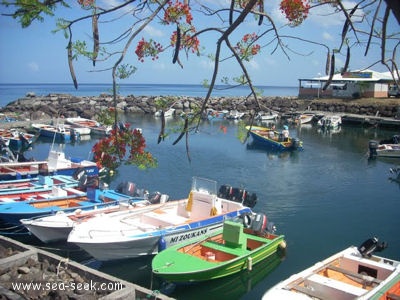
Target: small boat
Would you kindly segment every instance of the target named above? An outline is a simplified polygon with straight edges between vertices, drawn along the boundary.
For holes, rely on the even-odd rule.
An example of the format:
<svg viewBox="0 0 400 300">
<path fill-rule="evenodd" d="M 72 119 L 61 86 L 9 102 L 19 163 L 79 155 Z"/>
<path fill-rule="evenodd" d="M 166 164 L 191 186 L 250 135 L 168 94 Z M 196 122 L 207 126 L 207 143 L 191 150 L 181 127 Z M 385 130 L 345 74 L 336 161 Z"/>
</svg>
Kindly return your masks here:
<svg viewBox="0 0 400 300">
<path fill-rule="evenodd" d="M 387 245 L 384 243 L 379 243 L 376 237 L 367 240 L 358 247 L 352 246 L 339 252 L 292 276 L 274 286 L 265 293 L 262 298 L 263 300 L 288 299 L 381 299 L 399 299 L 400 293 L 399 287 L 400 273 L 400 262 L 375 255 L 374 252 L 382 251 Z M 389 293 L 393 293 L 393 297 L 385 297 Z"/>
<path fill-rule="evenodd" d="M 339 127 L 342 123 L 342 120 L 340 116 L 336 115 L 327 115 L 329 116 L 325 116 L 318 120 L 318 124 L 321 128 L 328 129 L 335 129 Z"/>
<path fill-rule="evenodd" d="M 162 195 L 159 193 L 154 193 L 153 196 L 149 197 L 135 191 L 134 183 L 126 183 L 127 188 L 120 191 L 118 187 L 117 190 L 102 190 L 98 197 L 104 201 L 101 203 L 84 210 L 79 209 L 67 212 L 63 211 L 59 211 L 55 214 L 31 219 L 22 219 L 21 222 L 31 233 L 44 243 L 60 241 L 66 242 L 69 234 L 75 224 L 85 222 L 100 215 L 129 210 L 139 211 L 151 204 L 160 203 L 162 197 L 167 197 L 167 195 Z"/>
<path fill-rule="evenodd" d="M 226 117 L 227 119 L 234 120 L 240 120 L 245 114 L 245 113 L 237 111 L 238 110 L 230 110 Z"/>
<path fill-rule="evenodd" d="M 210 121 L 218 121 L 225 120 L 229 112 L 226 110 L 219 111 L 212 109 L 207 109 L 206 114 L 207 119 Z"/>
<path fill-rule="evenodd" d="M 262 112 L 258 112 L 255 118 L 255 120 L 260 121 L 276 121 L 278 119 L 279 115 L 280 114 L 272 110 L 271 110 L 267 112 L 260 111 Z"/>
<path fill-rule="evenodd" d="M 273 254 L 277 252 L 280 247 L 284 249 L 286 247 L 283 235 L 276 235 L 272 232 L 266 231 L 267 225 L 267 219 L 265 215 L 261 214 L 255 215 L 244 215 L 243 222 L 233 221 L 225 221 L 222 229 L 206 237 L 190 242 L 186 242 L 166 249 L 158 253 L 152 260 L 152 269 L 154 274 L 170 282 L 196 282 L 210 280 L 225 277 L 239 272 L 245 269 L 252 271 L 253 266 L 262 261 L 267 259 Z M 246 219 L 251 220 L 248 224 Z"/>
<path fill-rule="evenodd" d="M 299 125 L 311 123 L 313 120 L 315 116 L 315 114 L 311 113 L 303 113 L 296 117 L 295 119 L 295 123 Z"/>
<path fill-rule="evenodd" d="M 288 150 L 293 150 L 302 149 L 302 142 L 297 138 L 290 137 L 290 136 L 286 137 L 281 133 L 276 131 L 272 128 L 256 126 L 245 126 L 246 130 L 248 130 L 253 140 L 253 142 L 261 146 L 264 146 L 270 149 L 281 151 Z"/>
<path fill-rule="evenodd" d="M 187 199 L 170 201 L 159 204 L 151 205 L 139 213 L 135 211 L 120 212 L 101 215 L 75 226 L 69 235 L 68 242 L 76 244 L 95 258 L 102 261 L 121 259 L 156 254 L 160 249 L 164 249 L 179 243 L 207 236 L 222 227 L 224 221 L 252 211 L 249 207 L 245 207 L 242 203 L 220 198 L 217 195 L 217 186 L 215 181 L 194 177 L 191 191 Z"/>
<path fill-rule="evenodd" d="M 69 118 L 66 118 L 64 122 L 78 128 L 86 128 L 90 129 L 90 133 L 94 135 L 98 135 L 105 136 L 110 134 L 112 129 L 112 127 L 103 125 L 100 123 L 94 120 L 78 117 L 73 117 Z"/>
<path fill-rule="evenodd" d="M 0 137 L 4 142 L 5 140 L 6 145 L 12 149 L 18 150 L 19 149 L 27 149 L 36 141 L 37 137 L 37 135 L 32 134 L 22 131 L 20 131 L 16 129 L 1 129 L 0 127 Z"/>
<path fill-rule="evenodd" d="M 68 130 L 70 130 L 74 135 L 79 137 L 82 138 L 83 136 L 87 136 L 91 134 L 91 130 L 90 128 L 82 127 L 78 127 L 68 124 L 64 124 L 63 126 Z"/>
<path fill-rule="evenodd" d="M 399 143 L 395 144 L 381 144 L 376 141 L 372 140 L 370 141 L 369 142 L 369 157 L 372 158 L 380 157 L 389 158 L 400 158 L 400 145 Z"/>
<path fill-rule="evenodd" d="M 175 113 L 175 109 L 173 108 L 169 108 L 168 110 L 164 111 L 164 116 L 165 118 L 169 117 L 173 117 Z M 162 111 L 163 110 L 159 110 L 155 113 L 155 117 L 161 117 Z"/>
<path fill-rule="evenodd" d="M 62 124 L 56 126 L 44 124 L 36 123 L 32 123 L 31 127 L 38 132 L 41 137 L 51 138 L 56 140 L 59 141 L 68 142 L 79 139 L 78 133 L 67 128 Z"/>
<path fill-rule="evenodd" d="M 43 161 L 29 161 L 23 162 L 13 161 L 0 163 L 0 180 L 20 179 L 24 178 L 35 177 L 39 175 L 52 175 L 56 173 L 60 175 L 66 175 L 73 176 L 73 175 L 84 171 L 88 178 L 99 176 L 99 169 L 95 162 L 75 158 L 67 159 L 64 152 L 51 149 L 47 160 Z"/>
<path fill-rule="evenodd" d="M 39 175 L 38 177 L 10 180 L 5 180 L 0 182 L 0 203 L 2 202 L 1 197 L 6 196 L 23 196 L 29 193 L 39 193 L 43 192 L 50 191 L 53 185 L 72 187 L 78 187 L 79 181 L 71 176 L 59 175 L 45 176 Z"/>
</svg>

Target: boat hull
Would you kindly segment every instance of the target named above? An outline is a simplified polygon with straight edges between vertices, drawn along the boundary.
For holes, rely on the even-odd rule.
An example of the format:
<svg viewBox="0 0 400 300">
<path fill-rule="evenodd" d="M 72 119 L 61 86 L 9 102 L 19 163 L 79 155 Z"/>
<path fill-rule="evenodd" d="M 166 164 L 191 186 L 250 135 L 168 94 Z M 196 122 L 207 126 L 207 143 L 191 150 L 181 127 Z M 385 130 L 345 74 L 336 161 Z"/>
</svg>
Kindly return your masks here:
<svg viewBox="0 0 400 300">
<path fill-rule="evenodd" d="M 166 264 L 162 257 L 159 261 L 158 256 L 164 253 L 160 252 L 153 260 L 153 272 L 157 275 L 168 281 L 177 283 L 205 281 L 225 277 L 237 273 L 246 269 L 251 271 L 253 266 L 264 260 L 268 259 L 272 255 L 276 253 L 284 240 L 284 236 L 280 235 L 275 237 L 272 241 L 257 249 L 246 254 L 224 262 L 217 262 L 212 259 L 205 261 L 195 256 L 181 255 L 175 256 L 170 253 L 177 248 L 181 248 L 181 246 L 175 247 L 167 250 L 169 258 Z M 173 268 L 175 263 L 178 268 Z M 193 246 L 189 243 L 189 247 Z M 180 257 L 183 259 L 179 261 Z"/>
<path fill-rule="evenodd" d="M 166 228 L 162 230 L 150 231 L 147 233 L 131 235 L 127 230 L 122 238 L 117 229 L 114 233 L 110 228 L 107 236 L 103 239 L 91 239 L 84 236 L 84 241 L 72 231 L 68 238 L 68 242 L 74 243 L 98 260 L 104 261 L 124 259 L 157 254 L 159 250 L 160 241 L 162 238 L 166 248 L 176 245 L 185 241 L 189 241 L 194 240 L 200 237 L 205 237 L 221 229 L 224 220 L 238 217 L 242 214 L 252 212 L 248 207 L 241 210 L 232 212 L 212 218 L 182 225 Z M 96 230 L 93 227 L 93 238 Z M 120 237 L 119 240 L 114 238 L 116 237 Z"/>
<path fill-rule="evenodd" d="M 302 145 L 301 141 L 293 138 L 289 138 L 288 141 L 283 141 L 280 137 L 276 140 L 268 138 L 264 133 L 270 130 L 264 127 L 252 126 L 250 132 L 250 134 L 253 139 L 253 143 L 257 143 L 255 144 L 262 146 L 272 150 L 279 151 L 302 149 Z M 247 125 L 246 128 L 248 130 L 251 128 Z M 275 135 L 279 135 L 279 133 L 275 133 Z"/>
</svg>

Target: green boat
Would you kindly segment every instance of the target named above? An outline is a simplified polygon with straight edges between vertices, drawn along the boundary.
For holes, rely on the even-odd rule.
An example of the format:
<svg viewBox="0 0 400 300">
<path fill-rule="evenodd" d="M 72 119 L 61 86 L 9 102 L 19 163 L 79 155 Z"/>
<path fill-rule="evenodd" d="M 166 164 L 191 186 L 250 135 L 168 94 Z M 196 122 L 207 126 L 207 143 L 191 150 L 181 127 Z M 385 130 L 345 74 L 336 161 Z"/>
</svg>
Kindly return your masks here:
<svg viewBox="0 0 400 300">
<path fill-rule="evenodd" d="M 203 239 L 188 243 L 183 243 L 166 249 L 156 255 L 152 262 L 152 267 L 153 273 L 168 281 L 177 283 L 184 282 L 197 282 L 215 279 L 231 275 L 246 269 L 250 272 L 254 265 L 268 258 L 274 254 L 280 249 L 285 249 L 286 245 L 283 235 L 277 235 L 270 231 L 266 231 L 266 217 L 262 214 L 257 214 L 248 218 L 244 217 L 243 222 L 225 221 L 222 229 L 213 235 Z"/>
</svg>

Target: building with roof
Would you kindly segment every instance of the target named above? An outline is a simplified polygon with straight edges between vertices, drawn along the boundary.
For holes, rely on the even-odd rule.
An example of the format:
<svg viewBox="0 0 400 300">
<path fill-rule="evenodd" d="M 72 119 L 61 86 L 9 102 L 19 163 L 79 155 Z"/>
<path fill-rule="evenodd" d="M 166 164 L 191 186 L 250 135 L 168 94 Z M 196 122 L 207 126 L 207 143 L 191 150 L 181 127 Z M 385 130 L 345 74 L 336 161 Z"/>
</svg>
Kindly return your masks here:
<svg viewBox="0 0 400 300">
<path fill-rule="evenodd" d="M 370 70 L 365 70 L 363 71 L 355 71 L 340 73 L 334 75 L 331 82 L 327 88 L 323 90 L 324 85 L 328 81 L 329 76 L 318 77 L 310 79 L 299 79 L 299 98 L 362 98 L 387 98 L 388 96 L 389 86 L 395 82 L 390 72 L 386 72 L 382 73 Z"/>
</svg>

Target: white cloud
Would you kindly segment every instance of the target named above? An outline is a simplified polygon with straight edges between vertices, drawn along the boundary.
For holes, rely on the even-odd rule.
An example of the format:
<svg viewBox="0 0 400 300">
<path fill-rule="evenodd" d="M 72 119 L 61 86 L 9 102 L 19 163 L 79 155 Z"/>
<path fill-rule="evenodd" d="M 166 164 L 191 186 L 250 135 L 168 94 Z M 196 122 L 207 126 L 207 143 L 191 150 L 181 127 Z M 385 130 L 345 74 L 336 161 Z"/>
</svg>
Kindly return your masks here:
<svg viewBox="0 0 400 300">
<path fill-rule="evenodd" d="M 39 65 L 35 62 L 29 62 L 28 64 L 28 68 L 33 72 L 38 72 L 39 70 Z"/>
<path fill-rule="evenodd" d="M 144 29 L 144 31 L 152 37 L 160 37 L 164 36 L 164 33 L 160 30 L 150 25 L 147 25 Z"/>
<path fill-rule="evenodd" d="M 333 41 L 334 39 L 332 35 L 327 32 L 323 32 L 322 35 L 323 39 L 329 41 Z"/>
</svg>

